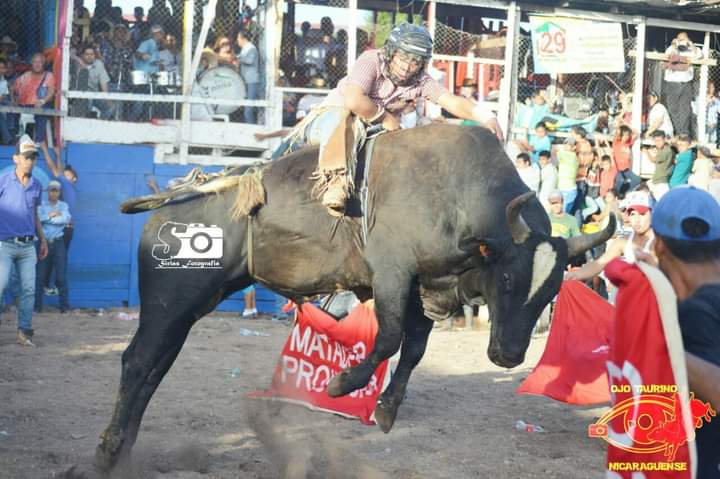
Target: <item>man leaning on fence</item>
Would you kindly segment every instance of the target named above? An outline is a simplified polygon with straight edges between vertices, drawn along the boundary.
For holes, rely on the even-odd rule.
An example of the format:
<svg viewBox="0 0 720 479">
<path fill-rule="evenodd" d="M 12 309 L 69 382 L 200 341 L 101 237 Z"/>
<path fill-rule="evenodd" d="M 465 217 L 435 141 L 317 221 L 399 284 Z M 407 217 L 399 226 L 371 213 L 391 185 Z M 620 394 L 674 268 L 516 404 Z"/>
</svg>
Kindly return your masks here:
<svg viewBox="0 0 720 479">
<path fill-rule="evenodd" d="M 38 216 L 38 207 L 40 203 L 41 184 L 31 175 L 39 154 L 34 144 L 27 136 L 23 136 L 18 145 L 13 160 L 15 164 L 15 170 L 0 176 L 0 218 L 4 219 L 0 223 L 0 297 L 9 283 L 12 266 L 19 274 L 21 289 L 19 305 L 17 312 L 17 343 L 23 346 L 35 347 L 33 340 L 32 318 L 35 289 L 37 257 L 42 260 L 47 256 L 48 246 Z M 39 253 L 35 253 L 35 239 L 36 234 L 40 241 Z"/>
<path fill-rule="evenodd" d="M 56 89 L 55 75 L 45 69 L 45 59 L 42 53 L 37 53 L 32 56 L 31 63 L 31 69 L 16 79 L 13 86 L 15 103 L 19 106 L 45 109 L 52 108 Z M 34 137 L 35 142 L 39 143 L 49 167 L 53 170 L 61 167 L 60 149 L 56 143 L 54 148 L 56 156 L 57 166 L 53 163 L 53 159 L 49 156 L 47 129 L 49 116 L 34 115 L 35 126 Z"/>
</svg>

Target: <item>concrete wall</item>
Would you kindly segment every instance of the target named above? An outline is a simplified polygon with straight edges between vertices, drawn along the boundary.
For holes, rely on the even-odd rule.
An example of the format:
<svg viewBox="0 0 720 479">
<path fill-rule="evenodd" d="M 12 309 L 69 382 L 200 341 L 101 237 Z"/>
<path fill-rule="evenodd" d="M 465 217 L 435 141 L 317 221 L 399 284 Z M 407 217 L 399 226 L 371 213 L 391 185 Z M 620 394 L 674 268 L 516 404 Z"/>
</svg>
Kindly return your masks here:
<svg viewBox="0 0 720 479">
<path fill-rule="evenodd" d="M 146 181 L 153 175 L 162 188 L 172 178 L 184 175 L 196 165 L 165 165 L 153 163 L 153 148 L 149 146 L 86 144 L 69 144 L 63 152 L 65 159 L 78 171 L 77 200 L 75 215 L 75 232 L 69 255 L 68 275 L 71 307 L 90 307 L 137 306 L 139 302 L 138 286 L 137 249 L 143 225 L 149 214 L 123 215 L 119 210 L 120 203 L 130 197 L 150 194 Z M 258 288 L 257 297 L 258 310 L 265 312 L 274 312 L 274 294 L 262 288 Z M 242 294 L 236 293 L 218 306 L 220 310 L 241 311 L 243 307 Z M 11 147 L 0 147 L 0 173 L 13 168 Z M 49 178 L 44 159 L 38 161 L 34 175 L 45 187 Z M 57 297 L 45 297 L 45 304 L 57 305 Z M 204 171 L 215 171 L 219 168 L 207 167 Z"/>
</svg>

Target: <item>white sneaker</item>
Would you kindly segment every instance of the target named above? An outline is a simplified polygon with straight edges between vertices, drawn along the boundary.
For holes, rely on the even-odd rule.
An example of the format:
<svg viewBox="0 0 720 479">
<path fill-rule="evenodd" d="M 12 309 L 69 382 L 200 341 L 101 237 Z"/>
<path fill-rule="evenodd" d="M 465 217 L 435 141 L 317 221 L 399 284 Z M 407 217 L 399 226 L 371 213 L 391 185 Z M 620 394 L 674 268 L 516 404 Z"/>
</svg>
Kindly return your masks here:
<svg viewBox="0 0 720 479">
<path fill-rule="evenodd" d="M 242 317 L 245 318 L 249 318 L 253 317 L 257 315 L 257 311 L 256 308 L 252 308 L 254 309 L 245 309 L 242 314 Z"/>
</svg>

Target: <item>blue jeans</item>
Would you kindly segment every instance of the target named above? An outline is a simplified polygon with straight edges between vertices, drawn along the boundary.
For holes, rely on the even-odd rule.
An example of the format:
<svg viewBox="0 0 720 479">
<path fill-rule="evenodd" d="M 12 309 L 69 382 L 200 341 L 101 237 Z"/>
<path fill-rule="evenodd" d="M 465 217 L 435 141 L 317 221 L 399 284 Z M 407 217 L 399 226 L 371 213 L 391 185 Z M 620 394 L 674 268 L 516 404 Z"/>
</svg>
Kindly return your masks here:
<svg viewBox="0 0 720 479">
<path fill-rule="evenodd" d="M 100 111 L 100 115 L 99 119 L 103 120 L 107 120 L 114 119 L 115 112 L 114 105 L 109 102 L 110 101 L 97 99 L 92 101 L 91 106 L 96 108 Z"/>
<path fill-rule="evenodd" d="M 577 197 L 577 188 L 572 190 L 561 190 L 562 198 L 563 196 L 564 210 L 566 213 L 571 214 L 573 208 Z"/>
<path fill-rule="evenodd" d="M 0 295 L 5 290 L 10 280 L 11 270 L 13 263 L 17 269 L 20 281 L 20 294 L 17 319 L 18 329 L 28 334 L 32 335 L 32 315 L 35 291 L 37 254 L 34 243 L 16 243 L 10 240 L 0 241 Z"/>
<path fill-rule="evenodd" d="M 254 100 L 258 99 L 259 87 L 259 83 L 255 82 L 255 83 L 246 83 L 247 92 L 246 99 L 249 100 Z M 244 123 L 255 124 L 256 122 L 255 107 L 246 106 L 244 109 Z"/>
<path fill-rule="evenodd" d="M 285 318 L 289 315 L 287 313 L 283 312 L 282 308 L 284 307 L 287 302 L 286 298 L 276 293 L 272 294 L 275 296 L 273 317 L 278 318 Z"/>
<path fill-rule="evenodd" d="M 35 289 L 35 310 L 39 312 L 42 308 L 44 290 L 44 286 L 49 283 L 51 270 L 55 270 L 55 283 L 58 289 L 60 310 L 63 312 L 69 310 L 68 297 L 68 288 L 66 270 L 66 252 L 64 238 L 60 237 L 48 243 L 48 254 L 46 258 L 38 262 L 37 267 L 37 277 Z"/>
<path fill-rule="evenodd" d="M 345 117 L 345 110 L 341 107 L 334 107 L 330 108 L 326 108 L 320 113 L 316 115 L 312 112 L 309 114 L 314 116 L 301 131 L 304 135 L 291 136 L 285 138 L 274 152 L 270 158 L 274 160 L 298 150 L 303 147 L 309 145 L 320 145 L 320 158 L 325 146 L 332 135 L 341 123 Z"/>
</svg>

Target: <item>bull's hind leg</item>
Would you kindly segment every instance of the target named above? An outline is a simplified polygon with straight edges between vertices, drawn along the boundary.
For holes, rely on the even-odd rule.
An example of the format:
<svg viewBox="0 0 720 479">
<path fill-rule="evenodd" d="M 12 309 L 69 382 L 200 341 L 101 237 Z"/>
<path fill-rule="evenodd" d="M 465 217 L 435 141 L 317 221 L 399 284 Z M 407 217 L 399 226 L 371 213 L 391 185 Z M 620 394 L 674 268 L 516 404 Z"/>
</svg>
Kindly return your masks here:
<svg viewBox="0 0 720 479">
<path fill-rule="evenodd" d="M 328 386 L 328 394 L 332 397 L 342 396 L 367 385 L 373 374 L 381 362 L 395 354 L 400 347 L 402 336 L 402 327 L 405 316 L 412 279 L 410 275 L 397 272 L 385 273 L 376 273 L 373 279 L 373 289 L 375 301 L 375 310 L 379 327 L 374 346 L 367 358 L 359 364 L 342 372 L 334 377 Z"/>
<path fill-rule="evenodd" d="M 122 370 L 120 386 L 111 423 L 101 435 L 101 441 L 96 450 L 95 464 L 99 469 L 107 471 L 113 468 L 122 457 L 127 457 L 135 441 L 143 413 L 158 384 L 169 368 L 179 352 L 194 321 L 192 316 L 172 317 L 172 313 L 164 312 L 165 317 L 141 310 L 140 326 L 129 346 L 122 356 Z"/>
<path fill-rule="evenodd" d="M 196 298 L 165 298 L 161 305 L 157 303 L 141 308 L 140 326 L 129 346 L 122 356 L 122 372 L 119 390 L 114 413 L 110 424 L 103 433 L 95 455 L 95 467 L 103 471 L 109 471 L 122 459 L 128 457 L 137 437 L 143 414 L 152 396 L 179 353 L 194 322 L 215 307 L 223 295 L 221 290 L 210 298 L 202 298 L 202 292 L 196 293 Z M 173 311 L 165 305 L 174 305 L 178 308 Z"/>
<path fill-rule="evenodd" d="M 433 322 L 424 316 L 419 298 L 417 302 L 413 301 L 410 307 L 405 325 L 400 358 L 396 369 L 386 389 L 378 399 L 375 411 L 375 418 L 382 431 L 388 433 L 394 424 L 398 409 L 405 396 L 407 386 L 411 373 L 424 355 L 429 335 L 432 329 Z"/>
</svg>

